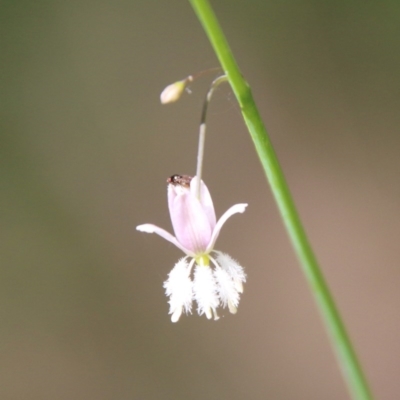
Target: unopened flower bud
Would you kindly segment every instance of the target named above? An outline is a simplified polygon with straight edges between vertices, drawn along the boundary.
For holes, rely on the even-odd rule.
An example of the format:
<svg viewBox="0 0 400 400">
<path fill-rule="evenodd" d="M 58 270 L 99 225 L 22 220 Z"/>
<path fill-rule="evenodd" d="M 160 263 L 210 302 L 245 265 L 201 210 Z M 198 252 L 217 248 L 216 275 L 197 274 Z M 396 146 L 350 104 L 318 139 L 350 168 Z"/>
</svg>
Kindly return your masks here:
<svg viewBox="0 0 400 400">
<path fill-rule="evenodd" d="M 183 80 L 179 81 L 176 82 L 167 86 L 162 92 L 160 96 L 161 103 L 164 104 L 171 103 L 177 101 L 181 96 L 185 89 L 187 84 L 191 81 L 190 77 Z"/>
</svg>

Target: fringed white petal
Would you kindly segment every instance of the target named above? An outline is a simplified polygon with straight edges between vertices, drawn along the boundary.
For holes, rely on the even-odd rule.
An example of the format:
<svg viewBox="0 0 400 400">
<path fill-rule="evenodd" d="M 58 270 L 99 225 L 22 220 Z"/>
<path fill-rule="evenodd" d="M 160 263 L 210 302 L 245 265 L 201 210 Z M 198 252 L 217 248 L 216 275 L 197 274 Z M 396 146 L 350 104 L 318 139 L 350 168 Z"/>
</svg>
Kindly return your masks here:
<svg viewBox="0 0 400 400">
<path fill-rule="evenodd" d="M 193 284 L 190 278 L 190 266 L 186 259 L 187 258 L 181 258 L 168 275 L 168 279 L 164 282 L 164 286 L 166 294 L 169 298 L 169 303 L 170 307 L 169 314 L 171 314 L 171 322 L 177 322 L 183 312 L 187 313 L 191 313 L 193 294 Z"/>
<path fill-rule="evenodd" d="M 219 304 L 219 301 L 216 283 L 211 268 L 208 266 L 202 266 L 196 265 L 194 276 L 193 289 L 194 297 L 198 305 L 198 311 L 199 315 L 205 314 L 208 319 L 212 318 L 214 313 L 214 319 L 216 320 L 219 318 L 216 312 L 216 310 Z"/>
<path fill-rule="evenodd" d="M 226 308 L 228 306 L 230 312 L 234 314 L 237 312 L 237 308 L 239 303 L 240 296 L 234 282 L 228 273 L 224 270 L 221 267 L 217 266 L 214 271 L 214 276 L 217 283 L 217 288 L 220 301 L 222 307 Z"/>
<path fill-rule="evenodd" d="M 217 254 L 216 261 L 219 266 L 228 273 L 231 278 L 235 284 L 236 289 L 239 293 L 243 293 L 243 283 L 246 282 L 246 275 L 242 266 L 239 265 L 239 263 L 227 254 L 218 251 L 214 252 Z"/>
</svg>

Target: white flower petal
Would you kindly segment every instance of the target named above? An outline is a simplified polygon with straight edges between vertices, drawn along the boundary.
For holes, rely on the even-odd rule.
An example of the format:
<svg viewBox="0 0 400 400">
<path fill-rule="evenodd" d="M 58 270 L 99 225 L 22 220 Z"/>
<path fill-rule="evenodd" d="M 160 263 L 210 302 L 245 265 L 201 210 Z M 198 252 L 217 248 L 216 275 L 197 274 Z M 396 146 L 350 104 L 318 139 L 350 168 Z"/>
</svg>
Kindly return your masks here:
<svg viewBox="0 0 400 400">
<path fill-rule="evenodd" d="M 230 300 L 228 300 L 228 306 L 229 310 L 232 314 L 236 314 L 237 312 L 237 306 Z"/>
<path fill-rule="evenodd" d="M 175 323 L 178 322 L 179 319 L 182 313 L 183 309 L 183 307 L 177 307 L 173 313 L 172 312 L 171 318 L 171 322 Z"/>
<path fill-rule="evenodd" d="M 243 293 L 243 283 L 246 282 L 246 275 L 242 266 L 239 265 L 239 263 L 227 254 L 217 251 L 214 252 L 217 254 L 216 260 L 217 264 L 224 270 L 226 271 L 231 278 L 235 284 L 236 289 L 239 293 Z"/>
<path fill-rule="evenodd" d="M 217 283 L 217 287 L 218 293 L 221 303 L 224 308 L 228 306 L 231 313 L 235 314 L 237 311 L 237 307 L 239 303 L 240 296 L 238 291 L 233 280 L 226 270 L 222 269 L 221 267 L 217 266 L 214 271 L 214 276 Z"/>
<path fill-rule="evenodd" d="M 221 217 L 218 221 L 213 231 L 210 242 L 207 247 L 207 252 L 211 251 L 213 248 L 218 237 L 220 231 L 225 222 L 233 215 L 237 213 L 242 213 L 246 210 L 247 204 L 236 204 L 228 209 Z"/>
<path fill-rule="evenodd" d="M 194 276 L 193 289 L 194 297 L 198 305 L 198 311 L 199 315 L 206 314 L 207 319 L 211 319 L 214 312 L 215 319 L 219 319 L 216 313 L 216 309 L 219 305 L 219 301 L 216 284 L 211 268 L 208 266 L 202 266 L 196 265 Z"/>
<path fill-rule="evenodd" d="M 173 244 L 189 256 L 194 257 L 195 257 L 195 254 L 191 251 L 187 249 L 182 245 L 179 242 L 175 237 L 165 230 L 155 225 L 151 224 L 144 224 L 136 227 L 137 230 L 142 232 L 149 233 L 155 233 Z"/>
<path fill-rule="evenodd" d="M 164 282 L 164 286 L 166 294 L 169 298 L 170 309 L 169 314 L 171 314 L 171 321 L 174 322 L 178 321 L 183 311 L 186 313 L 191 313 L 193 294 L 193 289 L 192 291 L 193 284 L 190 278 L 190 271 L 191 269 L 189 264 L 186 260 L 186 258 L 181 258 L 168 275 L 168 279 Z"/>
</svg>

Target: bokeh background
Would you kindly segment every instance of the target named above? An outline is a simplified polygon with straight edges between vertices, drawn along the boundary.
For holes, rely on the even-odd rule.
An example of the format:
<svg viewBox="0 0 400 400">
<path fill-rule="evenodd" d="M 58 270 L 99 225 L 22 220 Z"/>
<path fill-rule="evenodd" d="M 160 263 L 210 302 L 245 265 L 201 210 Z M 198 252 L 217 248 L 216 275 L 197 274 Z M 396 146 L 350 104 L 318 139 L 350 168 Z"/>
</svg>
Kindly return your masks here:
<svg viewBox="0 0 400 400">
<path fill-rule="evenodd" d="M 192 85 L 192 93 L 174 105 L 160 106 L 159 94 L 167 84 L 218 63 L 188 1 L 2 1 L 0 13 L 1 69 L 0 191 L 0 395 L 1 399 L 63 400 L 274 399 L 336 400 L 349 398 L 321 320 L 291 247 L 232 92 L 227 85 L 218 90 L 210 108 L 204 178 L 211 191 L 218 216 L 234 203 L 249 202 L 248 211 L 229 220 L 216 246 L 236 258 L 246 267 L 248 279 L 237 316 L 226 314 L 217 323 L 193 314 L 172 325 L 162 284 L 181 252 L 155 235 L 140 234 L 134 227 L 149 221 L 170 230 L 165 179 L 173 173 L 194 174 L 200 108 L 212 75 Z M 239 1 L 217 0 L 212 2 L 241 68 L 250 83 L 307 230 L 377 398 L 384 400 L 398 400 L 400 391 L 400 289 L 400 183 L 400 110 L 400 4 L 395 1 L 369 2 L 305 1 L 299 2 Z"/>
</svg>

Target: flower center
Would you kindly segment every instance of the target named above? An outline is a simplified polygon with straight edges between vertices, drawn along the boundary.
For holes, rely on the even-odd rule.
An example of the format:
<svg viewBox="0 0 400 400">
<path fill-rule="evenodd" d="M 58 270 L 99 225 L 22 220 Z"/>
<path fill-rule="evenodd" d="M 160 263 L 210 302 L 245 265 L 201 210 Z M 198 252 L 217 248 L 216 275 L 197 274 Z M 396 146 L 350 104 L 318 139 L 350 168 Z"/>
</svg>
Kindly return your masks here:
<svg viewBox="0 0 400 400">
<path fill-rule="evenodd" d="M 207 268 L 210 264 L 210 259 L 208 255 L 200 255 L 195 258 L 197 266 L 207 266 Z"/>
</svg>

